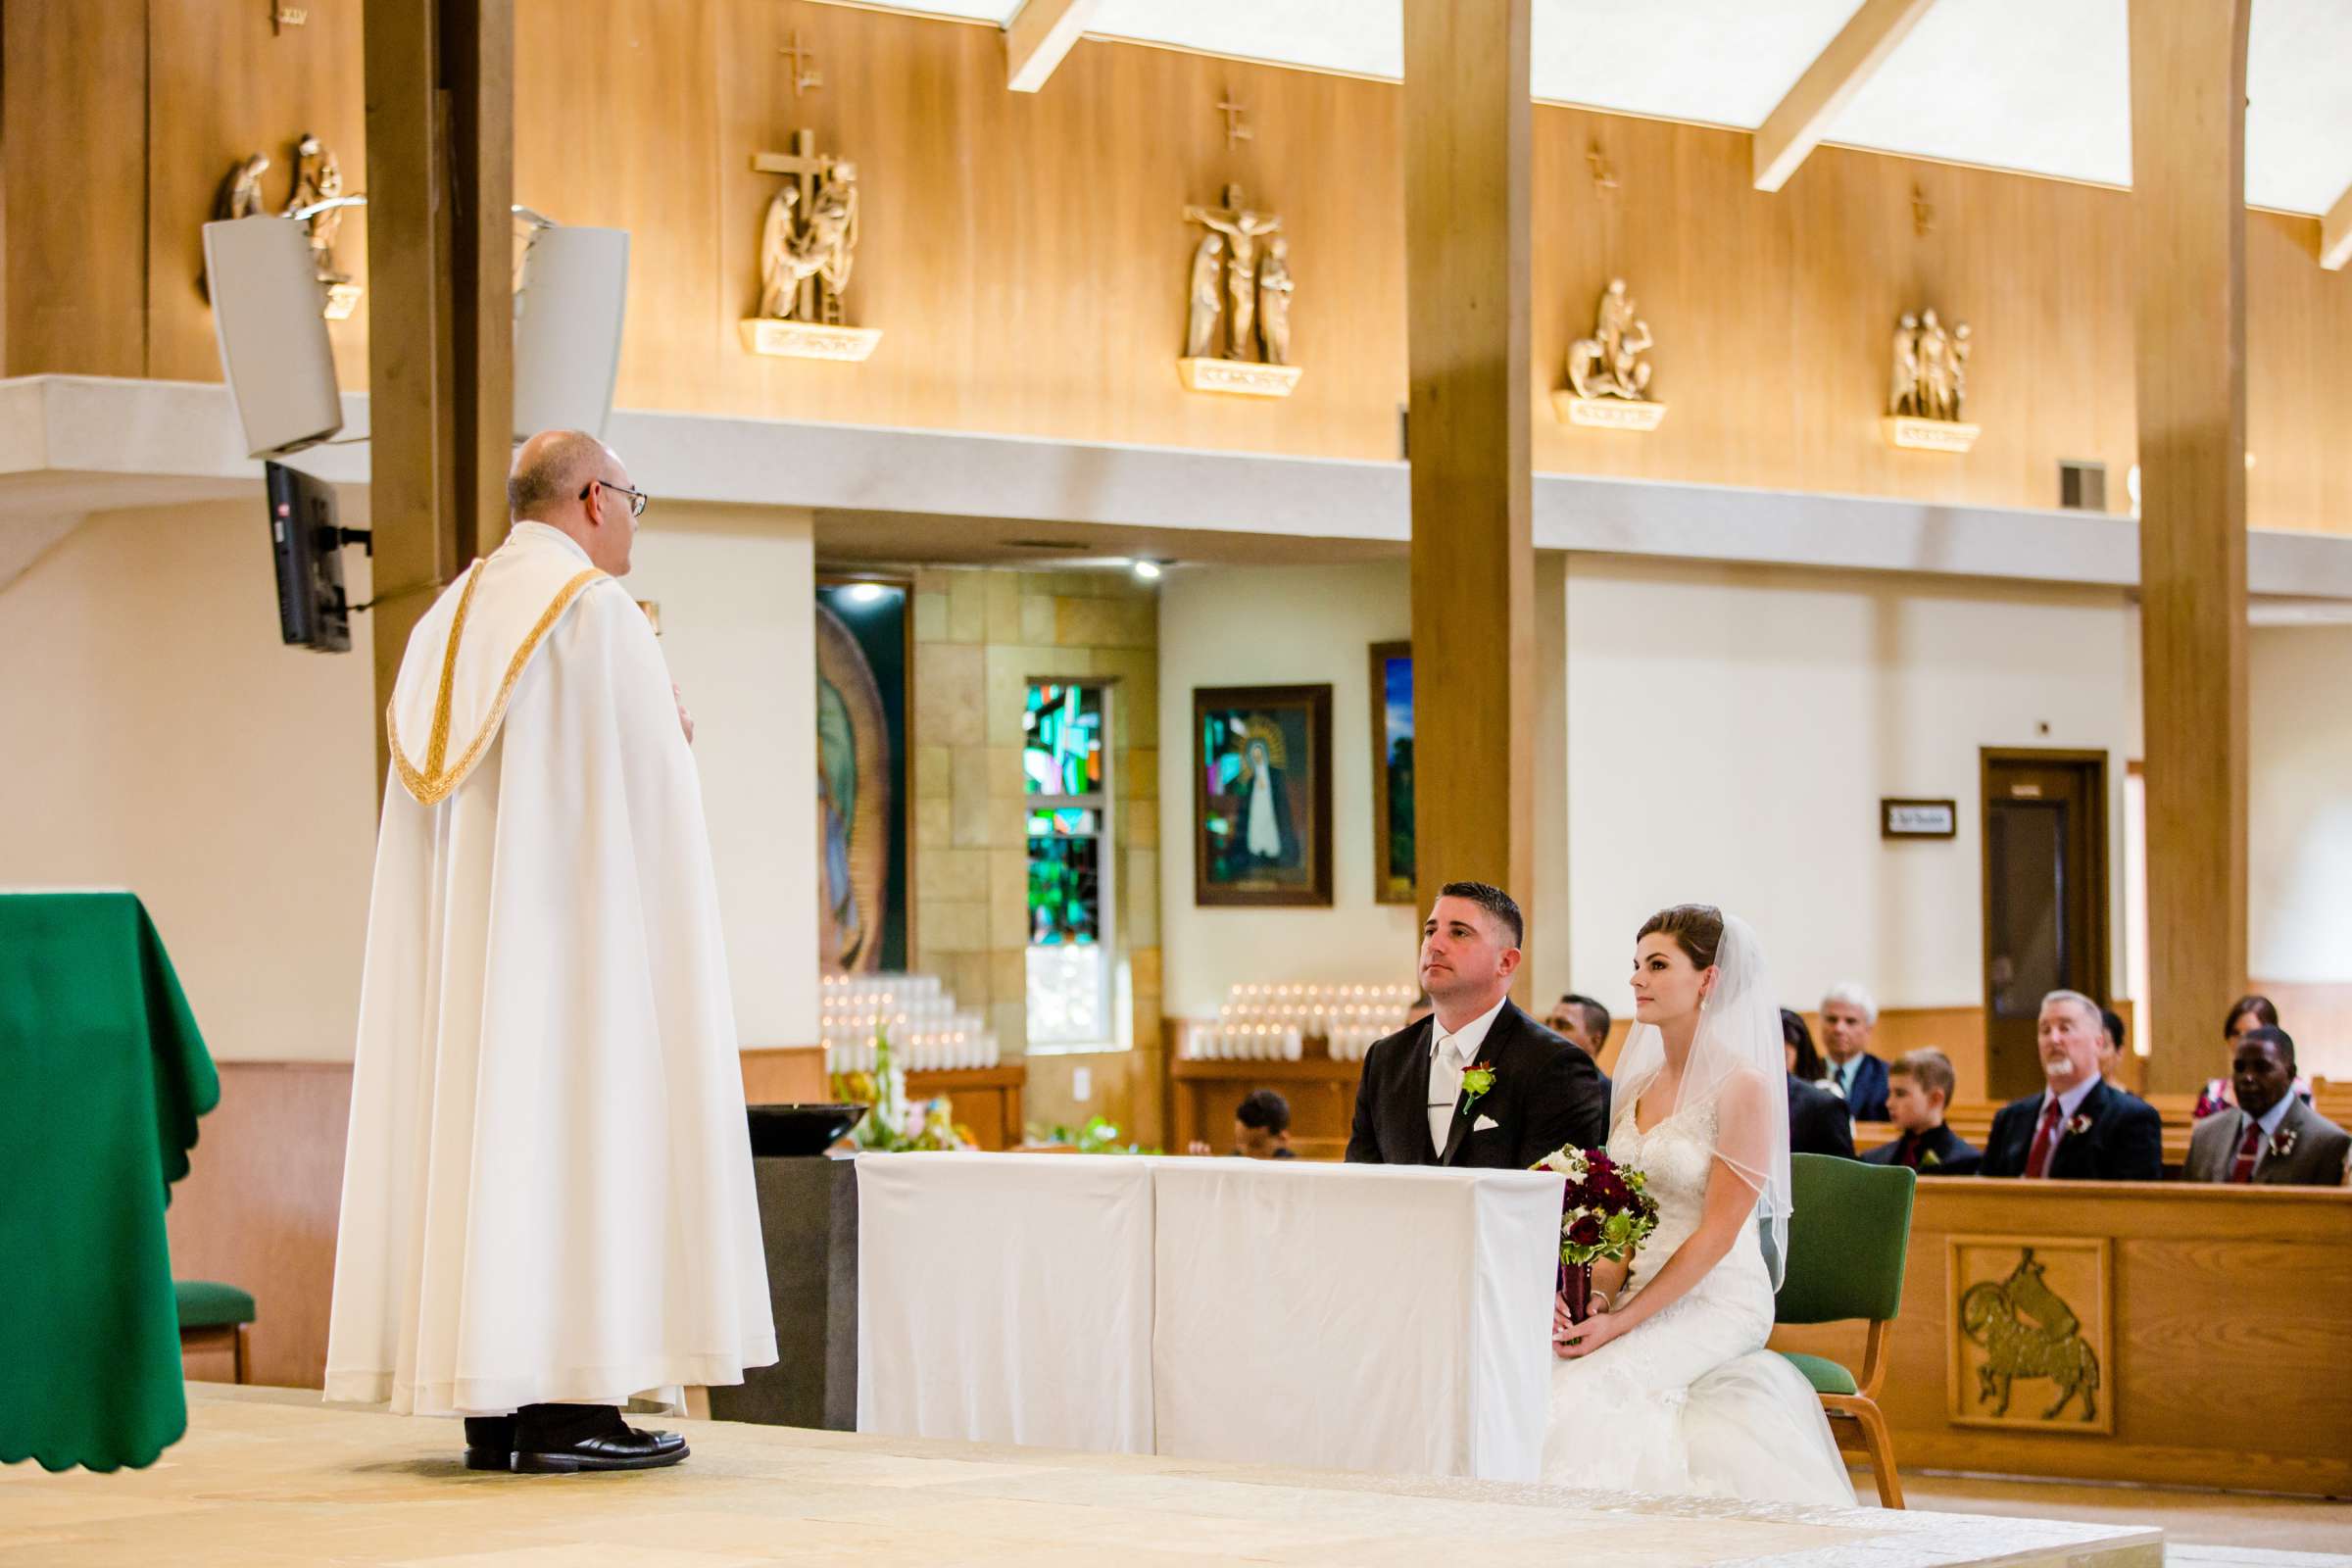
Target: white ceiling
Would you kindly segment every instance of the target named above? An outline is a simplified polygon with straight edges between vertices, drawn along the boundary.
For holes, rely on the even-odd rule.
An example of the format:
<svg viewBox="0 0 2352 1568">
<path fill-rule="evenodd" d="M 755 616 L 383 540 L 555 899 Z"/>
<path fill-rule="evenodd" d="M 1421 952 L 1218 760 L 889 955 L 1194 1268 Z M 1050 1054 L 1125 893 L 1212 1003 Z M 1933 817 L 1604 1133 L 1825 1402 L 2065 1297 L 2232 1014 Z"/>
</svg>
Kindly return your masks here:
<svg viewBox="0 0 2352 1568">
<path fill-rule="evenodd" d="M 2122 185 L 2131 179 L 2127 0 L 1939 0 L 1830 127 L 1827 139 L 1837 144 Z M 1536 98 L 1752 130 L 1855 12 L 1860 0 L 1534 0 L 1532 83 Z M 2298 213 L 2324 213 L 2352 183 L 2352 0 L 2254 0 L 2250 43 L 2246 187 L 2250 203 Z M 1101 0 L 1088 32 L 1273 63 L 1395 78 L 1401 74 L 1401 0 Z M 893 0 L 899 8 L 1005 24 L 1022 0 Z"/>
</svg>

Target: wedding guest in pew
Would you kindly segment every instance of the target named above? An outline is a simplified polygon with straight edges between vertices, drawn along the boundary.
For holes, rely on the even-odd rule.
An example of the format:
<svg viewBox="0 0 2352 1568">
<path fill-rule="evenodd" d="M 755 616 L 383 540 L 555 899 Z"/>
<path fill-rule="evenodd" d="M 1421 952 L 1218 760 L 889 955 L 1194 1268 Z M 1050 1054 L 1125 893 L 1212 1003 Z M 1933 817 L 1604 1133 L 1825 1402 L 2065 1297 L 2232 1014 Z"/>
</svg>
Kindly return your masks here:
<svg viewBox="0 0 2352 1568">
<path fill-rule="evenodd" d="M 2008 1104 L 1995 1115 L 1979 1173 L 1985 1176 L 2082 1180 L 2159 1180 L 2162 1175 L 2162 1123 L 2156 1108 L 2102 1078 L 2098 1064 L 2103 1029 L 2100 1004 L 2080 993 L 2061 989 L 2045 995 L 2038 1019 L 2038 1046 L 2046 1089 Z"/>
<path fill-rule="evenodd" d="M 2127 1047 L 2127 1033 L 2125 1021 L 2114 1008 L 2104 1008 L 2101 1013 L 2103 1034 L 2099 1050 L 2099 1067 L 2102 1077 L 2110 1082 L 2121 1083 L 2121 1069 Z"/>
<path fill-rule="evenodd" d="M 2257 994 L 2250 994 L 2237 999 L 2226 1016 L 2224 1031 L 2225 1043 L 2234 1057 L 2235 1045 L 2250 1030 L 2264 1027 L 2277 1029 L 2282 1027 L 2275 1004 L 2268 997 Z M 2210 1079 L 2202 1088 L 2191 1119 L 2200 1122 L 2213 1115 L 2234 1107 L 2231 1077 Z M 2313 1091 L 2310 1082 L 2298 1076 L 2293 1085 L 2294 1097 L 2307 1103 L 2312 1101 Z"/>
<path fill-rule="evenodd" d="M 1876 1001 L 1856 982 L 1843 982 L 1832 987 L 1822 1000 L 1820 1009 L 1823 1043 L 1828 1058 L 1830 1087 L 1844 1099 L 1853 1121 L 1887 1121 L 1888 1064 L 1868 1050 L 1878 1015 Z"/>
<path fill-rule="evenodd" d="M 1606 1007 L 1594 1000 L 1572 992 L 1562 997 L 1545 1018 L 1546 1026 L 1596 1061 L 1606 1043 L 1611 1023 L 1611 1016 Z"/>
<path fill-rule="evenodd" d="M 2196 1123 L 2182 1179 L 2204 1183 L 2330 1186 L 2344 1185 L 2352 1168 L 2352 1137 L 2291 1092 L 2298 1078 L 2294 1043 L 2282 1029 L 2256 1025 L 2237 1036 L 2232 1056 L 2233 1104 Z"/>
<path fill-rule="evenodd" d="M 1286 1099 L 1276 1091 L 1261 1088 L 1251 1092 L 1242 1101 L 1235 1113 L 1235 1131 L 1231 1154 L 1236 1157 L 1263 1159 L 1292 1159 L 1298 1157 L 1288 1143 L 1292 1112 Z M 1214 1152 L 1205 1141 L 1192 1140 L 1187 1152 L 1195 1156 L 1208 1156 Z"/>
<path fill-rule="evenodd" d="M 1846 1103 L 1821 1084 L 1822 1062 L 1802 1016 L 1785 1006 L 1781 1011 L 1788 1078 L 1788 1101 L 1791 1153 L 1829 1154 L 1850 1159 L 1856 1157 Z"/>
<path fill-rule="evenodd" d="M 1889 1064 L 1888 1111 L 1890 1120 L 1901 1130 L 1897 1139 L 1862 1156 L 1867 1162 L 1903 1165 L 1924 1174 L 1948 1175 L 1976 1174 L 1982 1152 L 1961 1139 L 1944 1123 L 1945 1112 L 1956 1087 L 1956 1074 L 1948 1057 L 1942 1052 L 1929 1048 L 1913 1051 Z"/>
</svg>

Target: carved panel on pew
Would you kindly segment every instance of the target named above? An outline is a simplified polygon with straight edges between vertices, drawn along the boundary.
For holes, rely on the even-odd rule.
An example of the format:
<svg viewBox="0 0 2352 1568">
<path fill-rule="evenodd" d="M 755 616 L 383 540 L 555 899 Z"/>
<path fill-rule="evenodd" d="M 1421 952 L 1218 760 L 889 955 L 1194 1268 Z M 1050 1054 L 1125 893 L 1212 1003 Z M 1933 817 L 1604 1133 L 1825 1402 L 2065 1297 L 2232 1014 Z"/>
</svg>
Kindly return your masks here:
<svg viewBox="0 0 2352 1568">
<path fill-rule="evenodd" d="M 2352 1496 L 2352 1191 L 2140 1183 L 2023 1182 L 1945 1177 L 1920 1184 L 1901 1309 L 1888 1341 L 1888 1376 L 1880 1399 L 1904 1465 L 2059 1478 Z M 2098 1431 L 2086 1431 L 2076 1401 L 2047 1426 L 1983 1425 L 1955 1417 L 1955 1363 L 1971 1377 L 1987 1352 L 1966 1337 L 1961 1299 L 1985 1270 L 2005 1279 L 2029 1244 L 2078 1319 L 2090 1319 L 2095 1289 L 2054 1260 L 2067 1249 L 2103 1249 L 2108 1284 L 2104 1343 L 2079 1332 L 2098 1360 Z M 1860 1328 L 1780 1329 L 1772 1345 L 1860 1363 Z M 2034 1416 L 2058 1404 L 2057 1382 L 2018 1373 L 2009 1415 Z"/>
</svg>

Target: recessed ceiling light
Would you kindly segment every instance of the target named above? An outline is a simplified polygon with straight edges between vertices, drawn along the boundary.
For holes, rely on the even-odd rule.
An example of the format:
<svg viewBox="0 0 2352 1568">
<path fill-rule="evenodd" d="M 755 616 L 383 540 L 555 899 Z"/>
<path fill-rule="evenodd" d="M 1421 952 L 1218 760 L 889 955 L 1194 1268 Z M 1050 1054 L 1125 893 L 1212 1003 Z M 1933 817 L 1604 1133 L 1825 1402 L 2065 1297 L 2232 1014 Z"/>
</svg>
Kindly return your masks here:
<svg viewBox="0 0 2352 1568">
<path fill-rule="evenodd" d="M 853 584 L 847 591 L 847 597 L 851 602 L 860 604 L 873 604 L 883 599 L 888 591 L 884 585 L 868 582 Z"/>
<path fill-rule="evenodd" d="M 1152 561 L 1139 559 L 1133 563 L 1133 572 L 1139 579 L 1150 581 L 1158 579 L 1162 574 L 1162 569 L 1159 564 Z"/>
</svg>

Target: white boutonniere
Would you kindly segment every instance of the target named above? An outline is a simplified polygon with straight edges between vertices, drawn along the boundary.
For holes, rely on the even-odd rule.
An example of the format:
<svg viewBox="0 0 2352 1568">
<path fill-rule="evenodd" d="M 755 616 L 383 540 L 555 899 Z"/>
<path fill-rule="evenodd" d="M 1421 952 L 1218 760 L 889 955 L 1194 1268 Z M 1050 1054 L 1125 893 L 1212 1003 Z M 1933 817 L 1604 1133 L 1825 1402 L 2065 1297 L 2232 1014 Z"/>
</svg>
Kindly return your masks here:
<svg viewBox="0 0 2352 1568">
<path fill-rule="evenodd" d="M 2273 1157 L 2284 1157 L 2290 1155 L 2295 1146 L 2297 1134 L 2295 1129 L 2282 1127 L 2270 1139 L 2269 1152 Z"/>
<path fill-rule="evenodd" d="M 2093 1125 L 2091 1116 L 2079 1112 L 2066 1124 L 2065 1131 L 2068 1136 L 2082 1136 L 2088 1133 Z"/>
</svg>

